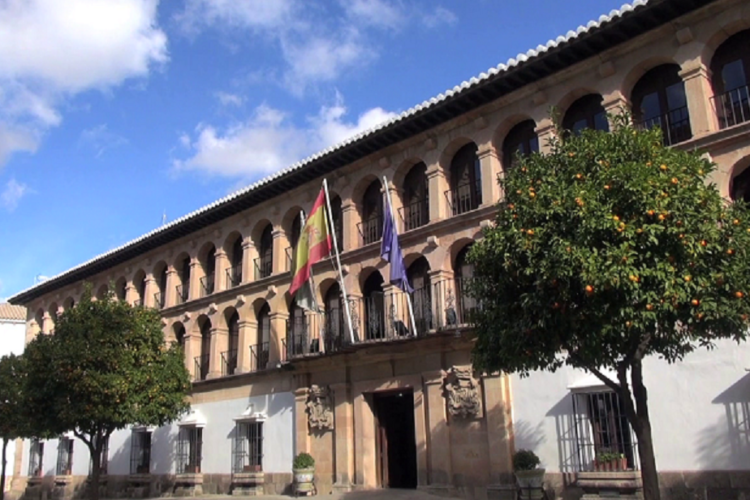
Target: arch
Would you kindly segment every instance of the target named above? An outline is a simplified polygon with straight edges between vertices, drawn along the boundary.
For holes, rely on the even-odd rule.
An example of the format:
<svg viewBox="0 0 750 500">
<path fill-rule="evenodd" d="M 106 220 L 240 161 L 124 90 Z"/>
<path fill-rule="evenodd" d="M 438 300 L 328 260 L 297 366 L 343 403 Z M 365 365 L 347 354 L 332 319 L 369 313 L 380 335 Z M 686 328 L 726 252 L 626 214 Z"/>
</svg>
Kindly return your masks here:
<svg viewBox="0 0 750 500">
<path fill-rule="evenodd" d="M 503 170 L 507 172 L 513 167 L 516 160 L 519 155 L 527 155 L 539 151 L 539 139 L 536 130 L 536 124 L 532 119 L 527 119 L 516 124 L 508 133 L 503 140 L 502 153 Z"/>
<path fill-rule="evenodd" d="M 440 153 L 439 162 L 448 177 L 450 175 L 449 168 L 451 162 L 459 150 L 468 145 L 469 144 L 476 144 L 474 140 L 466 136 L 460 136 L 451 140 Z"/>
<path fill-rule="evenodd" d="M 191 265 L 192 261 L 190 255 L 185 252 L 181 252 L 174 261 L 174 265 L 176 272 L 177 281 L 176 285 L 176 300 L 178 305 L 189 301 L 191 273 L 192 267 Z"/>
<path fill-rule="evenodd" d="M 750 27 L 750 20 L 747 12 L 744 19 L 727 19 L 728 22 L 722 23 L 721 27 L 708 38 L 702 48 L 700 59 L 702 63 L 706 68 L 710 68 L 718 50 L 728 39 Z"/>
<path fill-rule="evenodd" d="M 49 307 L 48 310 L 49 317 L 51 321 L 52 325 L 48 332 L 53 332 L 58 318 L 58 313 L 59 307 L 56 302 L 52 302 Z"/>
<path fill-rule="evenodd" d="M 133 285 L 135 289 L 136 296 L 134 300 L 134 305 L 139 306 L 145 305 L 145 295 L 146 279 L 146 275 L 143 269 L 139 269 L 134 275 L 133 281 Z"/>
<path fill-rule="evenodd" d="M 680 75 L 680 66 L 676 64 L 662 64 L 647 71 L 638 81 L 633 88 L 631 95 L 632 109 L 635 123 L 644 128 L 660 127 L 662 131 L 665 145 L 670 145 L 687 140 L 692 137 L 684 82 Z"/>
<path fill-rule="evenodd" d="M 258 256 L 255 261 L 255 279 L 260 279 L 265 278 L 271 275 L 273 271 L 273 247 L 274 243 L 273 232 L 273 227 L 271 223 L 267 223 L 260 232 L 256 241 L 256 246 L 258 249 Z"/>
<path fill-rule="evenodd" d="M 402 198 L 403 206 L 400 212 L 404 223 L 404 228 L 406 231 L 426 225 L 429 221 L 429 189 L 427 177 L 427 168 L 425 162 L 420 162 L 413 165 L 407 172 L 401 185 Z"/>
<path fill-rule="evenodd" d="M 711 82 L 715 97 L 715 104 L 718 115 L 720 127 L 725 128 L 750 120 L 750 91 L 748 87 L 750 83 L 750 52 L 748 48 L 750 44 L 750 29 L 744 29 L 727 38 L 718 46 L 711 59 L 710 66 L 712 77 Z"/>
<path fill-rule="evenodd" d="M 210 319 L 204 314 L 197 319 L 195 326 L 200 337 L 200 350 L 199 355 L 195 360 L 197 380 L 206 380 L 210 369 L 211 349 L 211 336 L 212 324 Z"/>
<path fill-rule="evenodd" d="M 101 300 L 102 300 L 107 296 L 108 292 L 108 285 L 106 284 L 102 284 L 97 290 L 96 295 L 96 299 Z"/>
<path fill-rule="evenodd" d="M 750 157 L 745 157 L 736 163 L 731 170 L 731 177 L 729 181 L 728 192 L 730 198 L 734 201 L 745 201 L 746 203 L 750 203 Z"/>
<path fill-rule="evenodd" d="M 361 203 L 366 191 L 374 181 L 380 182 L 380 178 L 375 175 L 376 174 L 368 173 L 358 180 L 352 190 L 351 200 L 355 203 L 359 212 L 361 213 Z"/>
<path fill-rule="evenodd" d="M 562 124 L 564 129 L 572 133 L 577 134 L 586 129 L 609 131 L 609 126 L 605 110 L 602 105 L 603 97 L 598 93 L 592 93 L 583 96 L 574 101 L 567 109 L 563 118 Z"/>
<path fill-rule="evenodd" d="M 295 247 L 301 231 L 301 221 L 300 212 L 307 213 L 298 204 L 287 210 L 282 220 L 281 225 L 286 235 L 290 247 Z"/>
<path fill-rule="evenodd" d="M 37 332 L 35 333 L 44 332 L 44 317 L 45 313 L 43 308 L 40 307 L 36 312 L 35 314 L 34 321 L 35 321 L 38 328 Z"/>
<path fill-rule="evenodd" d="M 620 85 L 623 97 L 627 99 L 629 103 L 632 103 L 632 92 L 635 85 L 647 72 L 656 67 L 666 64 L 677 64 L 673 58 L 660 55 L 648 57 L 639 60 L 628 69 Z"/>
<path fill-rule="evenodd" d="M 75 305 L 75 301 L 71 295 L 64 300 L 63 305 L 64 310 L 68 310 L 74 307 Z"/>
<path fill-rule="evenodd" d="M 364 281 L 362 289 L 363 293 L 364 309 L 365 339 L 380 339 L 385 338 L 386 331 L 385 324 L 385 300 L 383 292 L 383 285 L 384 281 L 382 275 L 378 270 L 373 270 Z"/>
<path fill-rule="evenodd" d="M 177 320 L 172 326 L 172 330 L 175 342 L 178 346 L 184 349 L 185 345 L 186 335 L 186 329 L 183 323 Z"/>
<path fill-rule="evenodd" d="M 229 263 L 229 267 L 226 272 L 227 276 L 227 288 L 238 286 L 243 282 L 243 265 L 244 255 L 243 238 L 241 233 L 237 231 L 232 231 L 225 240 L 223 247 Z"/>
<path fill-rule="evenodd" d="M 379 241 L 382 235 L 383 217 L 383 201 L 382 184 L 380 180 L 376 178 L 369 183 L 364 191 L 359 204 L 361 220 L 359 230 L 362 240 L 362 244 L 365 245 Z"/>
<path fill-rule="evenodd" d="M 206 242 L 201 248 L 198 254 L 198 261 L 201 268 L 202 277 L 200 279 L 200 296 L 203 297 L 210 295 L 214 292 L 215 286 L 216 262 L 216 247 L 213 242 Z"/>
<path fill-rule="evenodd" d="M 126 299 L 127 286 L 127 282 L 125 277 L 120 277 L 115 283 L 115 288 L 114 292 L 117 299 L 123 301 Z"/>
<path fill-rule="evenodd" d="M 155 264 L 153 270 L 153 274 L 157 288 L 157 290 L 154 294 L 154 303 L 157 308 L 161 309 L 165 307 L 166 303 L 167 286 L 168 266 L 166 262 L 162 260 Z"/>
<path fill-rule="evenodd" d="M 424 163 L 422 159 L 418 157 L 411 157 L 401 162 L 395 170 L 391 180 L 393 185 L 398 187 L 403 185 L 406 176 L 413 167 L 420 163 Z"/>
<path fill-rule="evenodd" d="M 452 213 L 455 216 L 478 208 L 482 204 L 481 170 L 478 155 L 478 147 L 474 142 L 469 142 L 460 148 L 451 159 L 449 171 L 450 201 Z"/>
</svg>

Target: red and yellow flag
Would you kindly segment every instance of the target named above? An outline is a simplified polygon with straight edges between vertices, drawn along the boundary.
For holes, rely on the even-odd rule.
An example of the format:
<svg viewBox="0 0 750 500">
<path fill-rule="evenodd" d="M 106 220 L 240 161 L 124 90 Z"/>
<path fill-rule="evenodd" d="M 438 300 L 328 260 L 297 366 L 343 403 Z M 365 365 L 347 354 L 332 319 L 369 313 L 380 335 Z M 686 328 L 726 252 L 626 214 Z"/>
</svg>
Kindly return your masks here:
<svg viewBox="0 0 750 500">
<path fill-rule="evenodd" d="M 310 280 L 312 265 L 330 254 L 332 245 L 326 222 L 325 197 L 325 192 L 322 188 L 310 212 L 303 228 L 294 253 L 292 267 L 293 280 L 290 289 L 290 295 L 294 296 L 297 291 Z"/>
</svg>

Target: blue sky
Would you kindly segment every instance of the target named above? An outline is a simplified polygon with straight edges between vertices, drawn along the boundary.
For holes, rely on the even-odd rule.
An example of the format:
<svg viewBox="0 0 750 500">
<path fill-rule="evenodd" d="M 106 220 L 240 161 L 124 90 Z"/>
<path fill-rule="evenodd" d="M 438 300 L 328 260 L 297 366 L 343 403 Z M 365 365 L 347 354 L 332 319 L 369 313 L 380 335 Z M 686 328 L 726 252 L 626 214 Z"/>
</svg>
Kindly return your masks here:
<svg viewBox="0 0 750 500">
<path fill-rule="evenodd" d="M 527 50 L 621 6 L 622 0 L 530 0 L 526 1 L 476 0 L 68 0 L 0 0 L 0 297 L 7 297 L 32 285 L 37 275 L 53 276 L 159 226 L 164 212 L 171 221 L 281 168 L 370 127 Z"/>
</svg>

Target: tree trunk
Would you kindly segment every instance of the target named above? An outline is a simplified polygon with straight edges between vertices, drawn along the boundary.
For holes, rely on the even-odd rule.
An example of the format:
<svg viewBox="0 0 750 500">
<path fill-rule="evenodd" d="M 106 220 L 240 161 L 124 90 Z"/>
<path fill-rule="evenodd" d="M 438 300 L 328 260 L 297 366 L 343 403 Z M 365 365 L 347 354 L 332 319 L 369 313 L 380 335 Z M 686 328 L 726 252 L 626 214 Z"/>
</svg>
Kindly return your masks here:
<svg viewBox="0 0 750 500">
<path fill-rule="evenodd" d="M 8 444 L 8 438 L 4 437 L 2 441 L 2 464 L 0 468 L 0 500 L 4 499 L 5 488 L 6 478 L 6 466 L 7 462 L 6 457 L 6 452 Z"/>
<path fill-rule="evenodd" d="M 660 500 L 659 479 L 655 459 L 649 414 L 647 389 L 643 383 L 642 374 L 642 365 L 640 360 L 636 360 L 632 363 L 631 372 L 631 379 L 636 407 L 634 416 L 628 415 L 635 432 L 638 441 L 637 445 L 641 466 L 641 471 L 643 486 L 644 500 Z"/>
<path fill-rule="evenodd" d="M 99 484 L 101 460 L 101 450 L 102 446 L 101 442 L 95 442 L 94 446 L 90 447 L 92 463 L 92 469 L 90 489 L 90 500 L 99 500 Z"/>
</svg>

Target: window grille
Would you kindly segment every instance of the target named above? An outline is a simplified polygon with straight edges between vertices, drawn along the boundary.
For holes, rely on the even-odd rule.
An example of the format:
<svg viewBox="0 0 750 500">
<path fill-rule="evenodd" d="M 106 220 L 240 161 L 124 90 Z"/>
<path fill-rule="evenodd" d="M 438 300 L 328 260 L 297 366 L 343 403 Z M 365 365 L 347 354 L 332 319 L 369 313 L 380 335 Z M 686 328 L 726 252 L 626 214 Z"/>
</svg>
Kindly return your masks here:
<svg viewBox="0 0 750 500">
<path fill-rule="evenodd" d="M 61 437 L 58 444 L 58 452 L 56 472 L 57 475 L 71 475 L 72 470 L 74 443 L 73 439 L 66 437 Z"/>
<path fill-rule="evenodd" d="M 150 474 L 151 441 L 151 432 L 143 430 L 133 430 L 131 439 L 130 474 Z"/>
<path fill-rule="evenodd" d="M 35 438 L 30 442 L 30 452 L 28 476 L 31 477 L 41 477 L 43 474 L 43 466 L 44 444 L 45 443 Z"/>
<path fill-rule="evenodd" d="M 184 427 L 180 429 L 178 438 L 177 463 L 177 473 L 181 474 L 200 473 L 202 453 L 202 428 L 194 427 Z"/>
<path fill-rule="evenodd" d="M 263 443 L 262 422 L 238 422 L 235 431 L 233 446 L 233 473 L 250 472 L 257 472 L 262 471 Z"/>
<path fill-rule="evenodd" d="M 577 471 L 598 470 L 602 471 L 635 470 L 639 468 L 637 461 L 636 439 L 627 419 L 622 401 L 618 393 L 610 391 L 573 393 L 573 408 L 576 421 Z"/>
<path fill-rule="evenodd" d="M 104 438 L 103 446 L 100 457 L 100 475 L 108 475 L 108 467 L 109 445 L 109 437 Z M 89 475 L 93 475 L 93 460 L 90 460 L 89 467 Z"/>
</svg>

